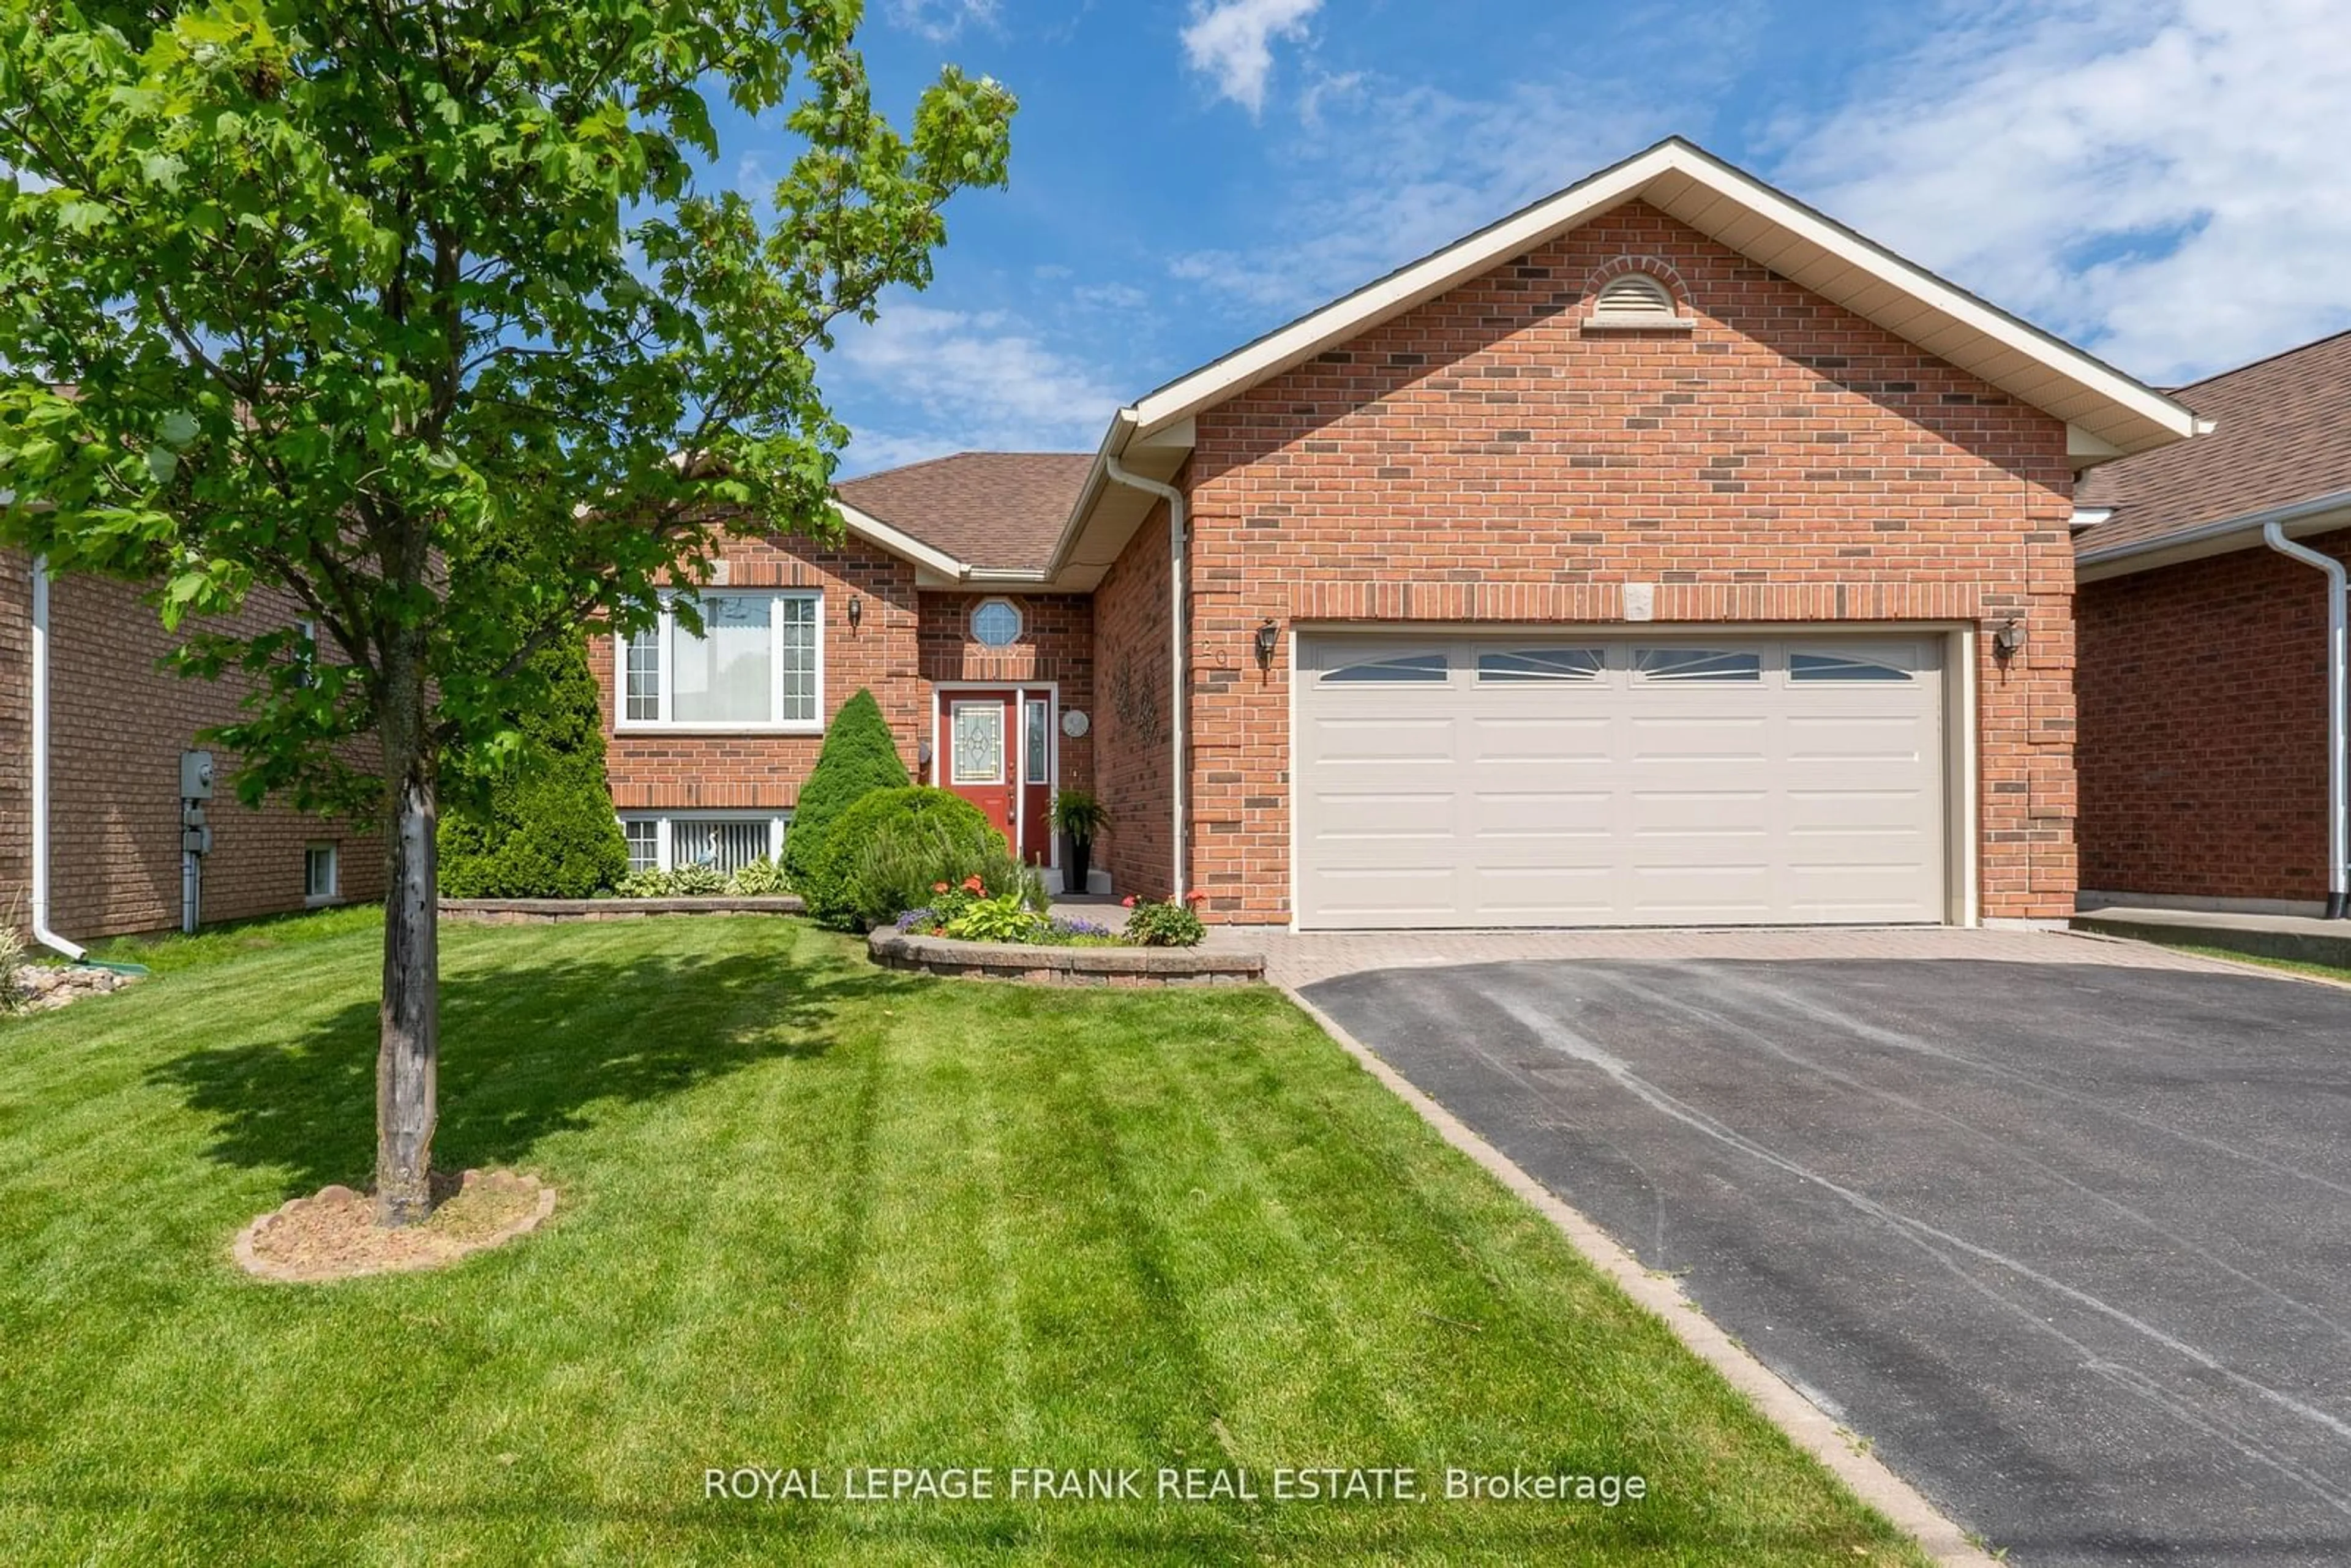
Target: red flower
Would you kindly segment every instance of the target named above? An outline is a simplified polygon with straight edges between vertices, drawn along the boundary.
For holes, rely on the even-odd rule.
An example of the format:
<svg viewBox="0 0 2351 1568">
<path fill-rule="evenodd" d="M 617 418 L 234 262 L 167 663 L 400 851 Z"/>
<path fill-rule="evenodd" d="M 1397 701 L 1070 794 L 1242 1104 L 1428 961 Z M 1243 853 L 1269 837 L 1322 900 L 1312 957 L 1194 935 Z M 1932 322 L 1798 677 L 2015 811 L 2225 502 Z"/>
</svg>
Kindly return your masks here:
<svg viewBox="0 0 2351 1568">
<path fill-rule="evenodd" d="M 977 894 L 984 891 L 984 883 L 978 875 L 975 874 L 967 877 L 961 884 L 966 891 Z"/>
<path fill-rule="evenodd" d="M 1128 895 L 1122 901 L 1123 906 L 1129 909 L 1135 907 L 1136 900 L 1134 895 Z"/>
<path fill-rule="evenodd" d="M 935 894 L 943 894 L 948 891 L 949 885 L 945 880 L 934 883 L 932 891 Z"/>
<path fill-rule="evenodd" d="M 1194 889 L 1186 894 L 1186 902 L 1196 904 L 1205 901 L 1208 896 L 1203 890 Z"/>
</svg>

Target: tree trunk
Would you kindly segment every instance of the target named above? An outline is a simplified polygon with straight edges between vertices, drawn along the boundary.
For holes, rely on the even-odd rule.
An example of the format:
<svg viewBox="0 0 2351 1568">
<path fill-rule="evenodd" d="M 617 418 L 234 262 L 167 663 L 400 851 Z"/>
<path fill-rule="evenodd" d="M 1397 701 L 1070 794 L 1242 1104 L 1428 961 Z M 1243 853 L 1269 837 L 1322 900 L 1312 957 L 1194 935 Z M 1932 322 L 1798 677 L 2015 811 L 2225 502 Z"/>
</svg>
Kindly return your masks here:
<svg viewBox="0 0 2351 1568">
<path fill-rule="evenodd" d="M 437 1116 L 438 1019 L 436 784 L 434 758 L 428 753 L 423 639 L 406 636 L 386 652 L 381 731 L 387 792 L 387 881 L 377 1092 L 376 1212 L 378 1224 L 392 1228 L 421 1221 L 430 1214 L 430 1151 Z"/>
</svg>

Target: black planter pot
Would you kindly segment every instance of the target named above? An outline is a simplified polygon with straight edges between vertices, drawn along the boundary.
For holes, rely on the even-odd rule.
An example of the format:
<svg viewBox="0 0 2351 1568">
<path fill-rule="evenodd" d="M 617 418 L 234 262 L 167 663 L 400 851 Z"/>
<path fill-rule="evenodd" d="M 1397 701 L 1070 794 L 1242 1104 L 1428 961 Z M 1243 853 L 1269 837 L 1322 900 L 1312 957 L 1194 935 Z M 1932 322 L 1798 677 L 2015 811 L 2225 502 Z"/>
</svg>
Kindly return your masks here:
<svg viewBox="0 0 2351 1568">
<path fill-rule="evenodd" d="M 1063 863 L 1064 873 L 1063 883 L 1065 894 L 1081 894 L 1088 891 L 1087 883 L 1090 872 L 1091 841 L 1065 835 Z"/>
</svg>

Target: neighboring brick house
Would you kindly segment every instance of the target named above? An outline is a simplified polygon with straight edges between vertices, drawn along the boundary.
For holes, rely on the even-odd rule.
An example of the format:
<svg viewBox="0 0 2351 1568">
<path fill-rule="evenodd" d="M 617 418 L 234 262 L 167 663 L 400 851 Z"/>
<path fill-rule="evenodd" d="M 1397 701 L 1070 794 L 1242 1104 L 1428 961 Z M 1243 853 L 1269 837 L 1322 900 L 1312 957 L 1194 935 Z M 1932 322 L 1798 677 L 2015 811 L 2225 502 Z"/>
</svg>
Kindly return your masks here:
<svg viewBox="0 0 2351 1568">
<path fill-rule="evenodd" d="M 139 588 L 108 580 L 69 576 L 48 581 L 48 927 L 68 941 L 178 927 L 184 915 L 180 758 L 203 745 L 198 732 L 235 720 L 246 687 L 238 676 L 210 682 L 184 680 L 159 666 L 173 644 Z M 206 923 L 380 897 L 383 875 L 380 841 L 347 823 L 324 821 L 274 803 L 256 811 L 239 806 L 226 782 L 233 758 L 216 758 L 221 786 L 205 809 L 213 838 L 203 861 L 198 906 Z M 34 820 L 34 562 L 22 552 L 0 549 L 0 920 L 25 930 L 32 922 Z M 256 632 L 297 622 L 299 611 L 265 591 L 254 594 L 235 625 Z"/>
<path fill-rule="evenodd" d="M 840 546 L 737 541 L 725 552 L 725 626 L 705 643 L 672 629 L 598 654 L 611 704 L 616 799 L 642 862 L 733 858 L 779 838 L 825 720 L 853 689 L 872 686 L 918 772 L 981 801 L 1039 858 L 1052 854 L 1035 827 L 1054 789 L 1091 783 L 1113 813 L 1097 863 L 1123 893 L 1205 892 L 1210 919 L 1316 927 L 2060 919 L 2075 896 L 2072 488 L 2082 467 L 2177 443 L 2197 428 L 2189 410 L 1887 253 L 1683 141 L 1669 141 L 1470 236 L 1119 409 L 1092 455 L 967 454 L 843 484 Z"/>
<path fill-rule="evenodd" d="M 2270 546 L 2270 525 L 2292 550 L 2351 564 L 2351 333 L 2345 332 L 2178 390 L 2176 395 L 2216 424 L 2209 435 L 2098 469 L 2078 491 L 2077 534 L 2082 880 L 2085 903 L 2125 900 L 2341 915 L 2349 869 L 2342 722 L 2330 738 L 2329 706 L 2346 703 L 2329 598 L 2341 596 L 2322 566 Z"/>
</svg>

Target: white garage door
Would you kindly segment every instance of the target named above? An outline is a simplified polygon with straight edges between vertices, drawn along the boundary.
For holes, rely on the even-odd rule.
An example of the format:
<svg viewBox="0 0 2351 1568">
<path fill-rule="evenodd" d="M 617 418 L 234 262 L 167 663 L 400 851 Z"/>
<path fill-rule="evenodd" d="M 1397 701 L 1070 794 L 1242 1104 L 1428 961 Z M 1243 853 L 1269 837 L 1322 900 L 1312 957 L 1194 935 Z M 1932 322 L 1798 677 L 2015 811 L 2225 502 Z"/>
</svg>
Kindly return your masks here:
<svg viewBox="0 0 2351 1568">
<path fill-rule="evenodd" d="M 1944 755 L 1938 638 L 1610 636 L 1449 637 L 1330 633 L 1301 637 L 1295 763 L 1300 923 L 1309 928 L 1936 922 L 1945 919 Z"/>
</svg>

